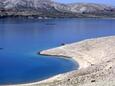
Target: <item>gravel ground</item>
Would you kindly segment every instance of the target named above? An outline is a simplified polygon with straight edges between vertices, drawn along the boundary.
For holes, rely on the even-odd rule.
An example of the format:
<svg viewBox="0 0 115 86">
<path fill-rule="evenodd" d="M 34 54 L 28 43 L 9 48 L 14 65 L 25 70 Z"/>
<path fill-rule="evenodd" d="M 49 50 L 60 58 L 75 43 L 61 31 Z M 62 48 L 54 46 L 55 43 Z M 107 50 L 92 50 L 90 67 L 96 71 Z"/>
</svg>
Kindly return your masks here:
<svg viewBox="0 0 115 86">
<path fill-rule="evenodd" d="M 51 49 L 42 51 L 40 53 L 44 55 L 55 55 L 60 57 L 61 56 L 74 58 L 73 59 L 78 62 L 80 66 L 79 70 L 75 70 L 67 73 L 61 74 L 58 75 L 40 82 L 33 83 L 22 85 L 16 85 L 19 86 L 115 86 L 115 36 L 111 36 L 109 37 L 105 37 L 90 39 L 75 43 L 71 44 L 67 44 L 67 45 L 56 48 Z"/>
</svg>

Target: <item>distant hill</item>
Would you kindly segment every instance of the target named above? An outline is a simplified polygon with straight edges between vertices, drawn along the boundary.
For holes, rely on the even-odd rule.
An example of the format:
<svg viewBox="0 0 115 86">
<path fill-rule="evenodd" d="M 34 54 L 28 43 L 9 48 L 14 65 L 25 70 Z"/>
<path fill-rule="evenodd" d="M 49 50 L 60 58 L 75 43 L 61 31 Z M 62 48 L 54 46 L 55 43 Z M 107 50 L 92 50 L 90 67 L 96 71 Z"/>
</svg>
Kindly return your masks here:
<svg viewBox="0 0 115 86">
<path fill-rule="evenodd" d="M 66 17 L 115 17 L 115 7 L 105 5 L 101 4 L 87 3 L 81 3 L 65 4 L 57 3 L 51 0 L 0 0 L 0 16 L 3 17 L 13 16 L 14 17 L 20 16 L 31 17 L 46 18 L 46 17 L 56 18 L 63 17 L 61 18 Z"/>
</svg>

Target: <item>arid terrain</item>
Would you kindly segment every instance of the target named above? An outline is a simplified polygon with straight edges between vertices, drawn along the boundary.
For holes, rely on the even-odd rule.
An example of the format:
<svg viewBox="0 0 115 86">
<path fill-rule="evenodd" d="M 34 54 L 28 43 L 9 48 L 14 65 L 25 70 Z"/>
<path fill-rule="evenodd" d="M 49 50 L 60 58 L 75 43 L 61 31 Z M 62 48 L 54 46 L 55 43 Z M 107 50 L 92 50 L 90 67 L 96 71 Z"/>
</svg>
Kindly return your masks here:
<svg viewBox="0 0 115 86">
<path fill-rule="evenodd" d="M 102 4 L 88 3 L 78 3 L 66 4 L 58 3 L 54 1 L 50 0 L 0 0 L 0 16 L 1 18 L 6 17 L 22 17 L 35 18 L 33 17 L 40 19 L 45 18 L 43 19 L 52 18 L 66 18 L 70 17 L 68 18 L 89 17 L 115 17 L 115 8 L 114 6 L 110 6 Z"/>
<path fill-rule="evenodd" d="M 100 38 L 90 39 L 75 43 L 71 44 L 67 44 L 67 45 L 56 48 L 51 49 L 42 51 L 41 54 L 46 55 L 62 56 L 66 58 L 72 58 L 77 62 L 79 63 L 79 69 L 77 70 L 72 71 L 67 73 L 61 74 L 58 75 L 53 77 L 39 82 L 22 85 L 16 85 L 19 86 L 114 86 L 115 84 L 115 42 L 115 36 L 111 36 L 109 37 L 104 37 Z"/>
</svg>

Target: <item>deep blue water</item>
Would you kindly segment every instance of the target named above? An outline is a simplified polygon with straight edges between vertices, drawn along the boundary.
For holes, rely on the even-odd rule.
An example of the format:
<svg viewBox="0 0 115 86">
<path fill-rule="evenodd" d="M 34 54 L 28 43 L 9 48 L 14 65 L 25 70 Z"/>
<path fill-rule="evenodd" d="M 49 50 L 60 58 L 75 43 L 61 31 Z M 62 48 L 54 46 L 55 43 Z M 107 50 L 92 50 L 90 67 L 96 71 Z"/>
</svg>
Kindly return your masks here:
<svg viewBox="0 0 115 86">
<path fill-rule="evenodd" d="M 0 84 L 9 84 L 22 83 L 26 83 L 44 79 L 55 75 L 61 73 L 66 72 L 72 70 L 74 70 L 78 65 L 71 60 L 70 59 L 66 59 L 54 57 L 50 57 L 38 55 L 37 54 L 38 51 L 55 47 L 59 46 L 63 43 L 70 43 L 78 41 L 89 38 L 92 38 L 104 36 L 108 36 L 115 35 L 115 20 L 113 19 L 79 19 L 81 18 L 75 19 L 56 19 L 42 20 L 38 20 L 32 19 L 34 20 L 24 19 L 13 19 L 8 18 L 10 19 L 0 19 L 0 48 L 4 48 L 0 50 Z"/>
</svg>

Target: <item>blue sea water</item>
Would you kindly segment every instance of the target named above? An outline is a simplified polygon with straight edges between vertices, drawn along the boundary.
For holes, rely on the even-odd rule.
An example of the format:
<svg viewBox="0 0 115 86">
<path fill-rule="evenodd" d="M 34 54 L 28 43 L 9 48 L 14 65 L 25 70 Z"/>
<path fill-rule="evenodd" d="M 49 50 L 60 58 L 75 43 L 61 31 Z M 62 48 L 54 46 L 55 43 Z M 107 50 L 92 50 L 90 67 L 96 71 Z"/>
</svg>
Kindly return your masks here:
<svg viewBox="0 0 115 86">
<path fill-rule="evenodd" d="M 44 79 L 55 75 L 61 73 L 67 72 L 75 69 L 79 65 L 70 59 L 67 59 L 50 56 L 45 56 L 37 55 L 37 52 L 43 50 L 51 48 L 60 46 L 63 43 L 70 43 L 80 41 L 85 39 L 98 37 L 115 35 L 115 20 L 113 19 L 87 19 L 83 18 L 73 19 L 56 19 L 42 20 L 32 19 L 12 18 L 3 19 L 0 19 L 0 69 L 0 84 L 12 84 L 27 83 Z"/>
</svg>

